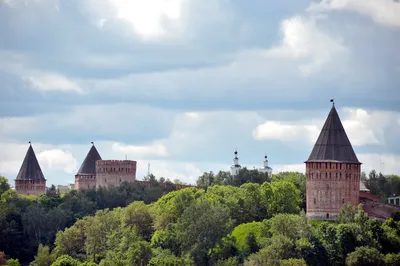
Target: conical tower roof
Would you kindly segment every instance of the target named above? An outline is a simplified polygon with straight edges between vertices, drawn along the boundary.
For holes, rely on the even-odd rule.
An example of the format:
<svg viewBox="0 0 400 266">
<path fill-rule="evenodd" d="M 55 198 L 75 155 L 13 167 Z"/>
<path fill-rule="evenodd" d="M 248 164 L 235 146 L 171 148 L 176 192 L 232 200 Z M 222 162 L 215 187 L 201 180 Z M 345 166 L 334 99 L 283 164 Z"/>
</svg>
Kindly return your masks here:
<svg viewBox="0 0 400 266">
<path fill-rule="evenodd" d="M 42 171 L 37 159 L 34 151 L 31 144 L 30 144 L 22 165 L 16 178 L 16 180 L 40 180 L 44 181 L 47 179 L 45 179 Z"/>
<path fill-rule="evenodd" d="M 344 129 L 338 114 L 334 105 L 333 105 L 322 129 L 320 134 L 308 159 L 307 162 L 316 161 L 332 161 L 339 162 L 356 163 L 360 163 L 355 153 Z"/>
<path fill-rule="evenodd" d="M 98 160 L 102 160 L 102 159 L 96 148 L 93 144 L 87 155 L 78 171 L 77 175 L 86 174 L 96 174 L 96 161 Z"/>
</svg>

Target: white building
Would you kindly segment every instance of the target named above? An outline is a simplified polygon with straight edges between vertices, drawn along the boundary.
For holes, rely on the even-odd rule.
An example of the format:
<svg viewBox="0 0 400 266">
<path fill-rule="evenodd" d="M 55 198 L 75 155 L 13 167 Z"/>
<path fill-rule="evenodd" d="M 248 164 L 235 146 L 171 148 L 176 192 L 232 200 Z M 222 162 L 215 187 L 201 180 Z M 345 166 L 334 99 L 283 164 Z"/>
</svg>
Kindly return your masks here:
<svg viewBox="0 0 400 266">
<path fill-rule="evenodd" d="M 267 173 L 269 178 L 270 177 L 272 176 L 272 168 L 268 166 L 268 162 L 267 155 L 265 155 L 265 157 L 263 158 L 265 158 L 263 162 L 264 166 L 263 168 L 259 168 L 258 171 L 263 173 Z"/>
<path fill-rule="evenodd" d="M 233 163 L 230 168 L 231 169 L 231 173 L 233 176 L 237 175 L 242 168 L 240 164 L 239 165 L 239 160 L 237 156 L 238 152 L 235 150 L 234 154 L 235 156 L 233 160 Z M 272 175 L 272 170 L 273 170 L 270 166 L 269 168 L 267 156 L 265 154 L 265 158 L 263 162 L 263 168 L 259 168 L 258 171 L 263 173 L 267 173 L 270 178 Z"/>
<path fill-rule="evenodd" d="M 235 156 L 233 160 L 234 164 L 229 168 L 231 168 L 231 172 L 232 176 L 237 175 L 239 172 L 241 168 L 241 165 L 239 164 L 239 160 L 237 156 L 238 153 L 235 149 L 234 155 L 235 153 Z"/>
</svg>

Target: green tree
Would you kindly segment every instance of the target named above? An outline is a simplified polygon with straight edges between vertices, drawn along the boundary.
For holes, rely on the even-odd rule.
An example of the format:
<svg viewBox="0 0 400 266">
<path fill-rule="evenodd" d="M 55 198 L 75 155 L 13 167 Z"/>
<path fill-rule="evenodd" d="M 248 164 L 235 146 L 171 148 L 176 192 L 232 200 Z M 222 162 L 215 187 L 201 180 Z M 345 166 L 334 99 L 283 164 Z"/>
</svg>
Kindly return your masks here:
<svg viewBox="0 0 400 266">
<path fill-rule="evenodd" d="M 67 255 L 62 255 L 61 257 L 57 258 L 57 260 L 50 266 L 80 266 L 80 264 L 78 260 L 74 259 L 71 257 Z M 40 263 L 39 265 L 41 266 Z"/>
<path fill-rule="evenodd" d="M 214 207 L 207 201 L 204 200 L 193 204 L 185 210 L 178 222 L 177 226 L 178 240 L 181 244 L 183 252 L 189 252 L 192 256 L 196 265 L 207 265 L 210 259 L 209 250 L 215 247 L 220 241 L 222 237 L 226 235 L 232 228 L 233 223 L 230 218 L 228 212 L 225 208 L 218 206 Z"/>
<path fill-rule="evenodd" d="M 123 226 L 127 226 L 132 228 L 135 226 L 137 231 L 145 240 L 150 241 L 153 230 L 154 232 L 153 225 L 153 220 L 148 205 L 146 205 L 142 202 L 136 201 L 138 202 L 134 202 L 125 208 L 123 218 Z"/>
<path fill-rule="evenodd" d="M 381 266 L 385 265 L 385 262 L 384 257 L 378 250 L 374 248 L 364 247 L 359 247 L 353 252 L 352 252 L 347 256 L 346 261 L 346 265 L 351 266 Z"/>
<path fill-rule="evenodd" d="M 43 246 L 41 243 L 38 247 L 37 256 L 36 254 L 35 259 L 33 262 L 34 265 L 43 266 L 50 266 L 55 261 L 55 257 L 54 255 L 50 253 L 50 250 L 48 246 Z"/>
<path fill-rule="evenodd" d="M 1 176 L 0 177 L 0 198 L 2 194 L 6 191 L 10 189 L 10 186 L 7 179 L 5 177 Z"/>
<path fill-rule="evenodd" d="M 396 266 L 400 265 L 400 253 L 396 254 L 389 253 L 391 254 L 386 254 L 385 259 L 386 266 Z"/>
<path fill-rule="evenodd" d="M 8 259 L 7 261 L 7 265 L 10 266 L 21 266 L 21 265 L 18 259 Z"/>
</svg>

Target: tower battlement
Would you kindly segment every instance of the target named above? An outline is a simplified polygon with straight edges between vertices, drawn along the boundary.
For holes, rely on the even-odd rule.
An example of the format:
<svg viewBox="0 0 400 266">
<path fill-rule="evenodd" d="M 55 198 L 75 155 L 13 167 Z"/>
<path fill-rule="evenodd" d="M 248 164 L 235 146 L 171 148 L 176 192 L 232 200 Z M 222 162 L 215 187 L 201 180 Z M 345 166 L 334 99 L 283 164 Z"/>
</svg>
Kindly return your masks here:
<svg viewBox="0 0 400 266">
<path fill-rule="evenodd" d="M 130 160 L 100 160 L 96 162 L 96 187 L 113 185 L 117 187 L 120 183 L 125 181 L 130 182 L 135 182 L 136 178 L 137 162 Z"/>
</svg>

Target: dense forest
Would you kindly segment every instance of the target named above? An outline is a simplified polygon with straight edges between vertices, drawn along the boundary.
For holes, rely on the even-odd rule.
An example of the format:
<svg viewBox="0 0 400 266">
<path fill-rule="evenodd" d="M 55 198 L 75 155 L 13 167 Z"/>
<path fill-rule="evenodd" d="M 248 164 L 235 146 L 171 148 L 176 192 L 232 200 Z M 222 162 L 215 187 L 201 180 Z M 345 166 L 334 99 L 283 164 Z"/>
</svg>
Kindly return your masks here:
<svg viewBox="0 0 400 266">
<path fill-rule="evenodd" d="M 287 172 L 273 175 L 271 180 L 265 175 L 253 170 L 242 169 L 234 178 L 228 172 L 205 173 L 198 178 L 197 185 L 202 188 L 188 188 L 173 192 L 173 184 L 161 177 L 158 181 L 153 175 L 146 178 L 153 183 L 153 188 L 144 188 L 136 184 L 126 183 L 116 188 L 112 187 L 85 191 L 71 191 L 61 196 L 54 186 L 38 198 L 19 195 L 10 189 L 5 178 L 0 178 L 0 252 L 0 265 L 36 265 L 40 266 L 85 265 L 246 265 L 400 265 L 400 223 L 398 215 L 384 222 L 369 218 L 362 209 L 349 206 L 344 207 L 338 219 L 333 222 L 307 221 L 304 213 L 305 203 L 305 177 L 302 173 Z M 400 176 L 384 176 L 372 170 L 369 175 L 362 174 L 367 187 L 384 198 L 400 192 Z M 169 186 L 161 188 L 159 182 L 169 182 Z"/>
</svg>

